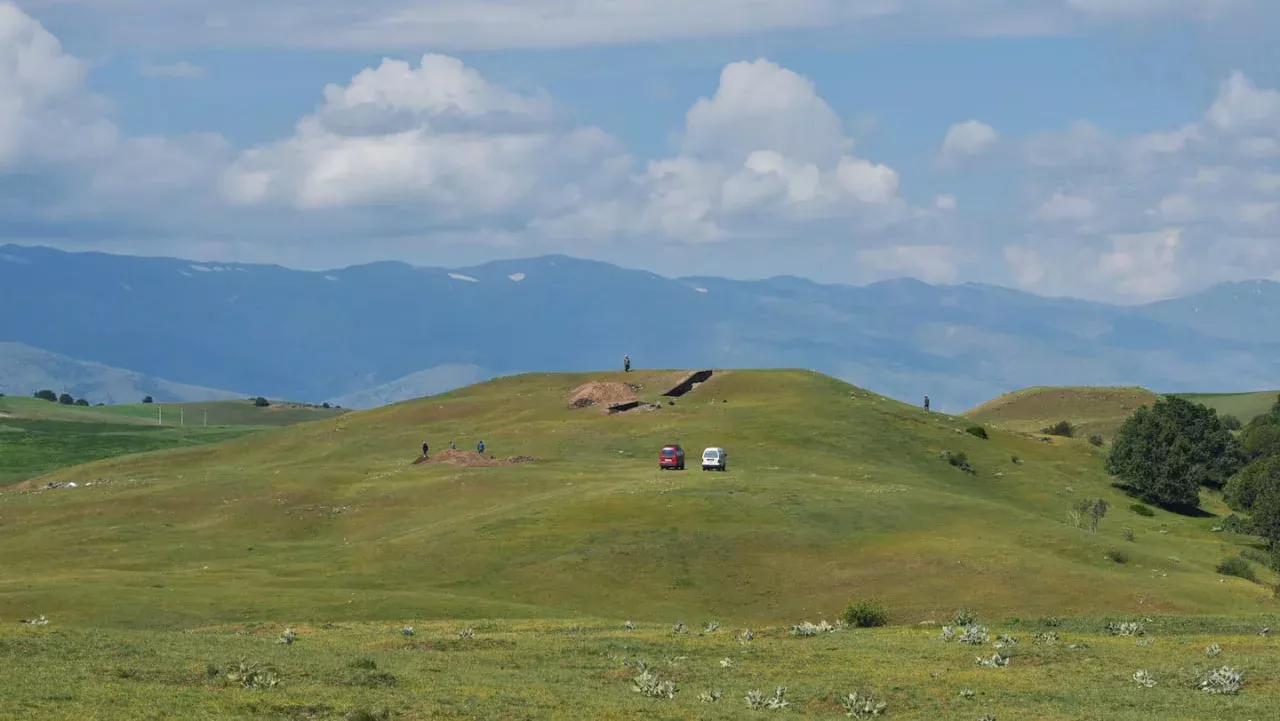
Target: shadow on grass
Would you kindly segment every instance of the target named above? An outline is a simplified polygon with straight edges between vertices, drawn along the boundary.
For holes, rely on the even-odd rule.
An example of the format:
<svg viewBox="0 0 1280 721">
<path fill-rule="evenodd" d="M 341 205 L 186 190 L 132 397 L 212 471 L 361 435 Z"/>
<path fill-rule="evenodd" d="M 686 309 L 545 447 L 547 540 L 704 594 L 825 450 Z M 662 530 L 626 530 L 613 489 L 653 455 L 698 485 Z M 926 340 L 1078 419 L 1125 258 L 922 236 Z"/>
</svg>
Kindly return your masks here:
<svg viewBox="0 0 1280 721">
<path fill-rule="evenodd" d="M 1133 486 L 1119 482 L 1114 482 L 1110 485 L 1135 500 L 1154 505 L 1164 510 L 1180 515 L 1193 518 L 1218 518 L 1217 514 L 1198 507 L 1180 504 L 1158 504 L 1143 498 Z"/>
</svg>

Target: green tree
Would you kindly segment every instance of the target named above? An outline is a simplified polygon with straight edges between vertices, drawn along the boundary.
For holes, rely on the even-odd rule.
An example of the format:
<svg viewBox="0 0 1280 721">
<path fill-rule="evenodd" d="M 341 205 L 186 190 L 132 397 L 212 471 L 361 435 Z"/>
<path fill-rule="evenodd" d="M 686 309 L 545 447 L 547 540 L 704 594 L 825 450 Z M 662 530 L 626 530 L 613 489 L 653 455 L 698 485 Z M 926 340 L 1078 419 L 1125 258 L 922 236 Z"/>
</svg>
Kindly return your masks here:
<svg viewBox="0 0 1280 721">
<path fill-rule="evenodd" d="M 74 405 L 83 407 L 87 407 L 91 404 L 85 399 L 81 398 L 75 400 Z"/>
<path fill-rule="evenodd" d="M 48 389 L 41 389 L 32 394 L 34 398 L 40 399 L 52 402 L 57 402 L 58 398 L 57 394 L 53 391 Z"/>
<path fill-rule="evenodd" d="M 1251 510 L 1260 492 L 1269 487 L 1280 488 L 1280 456 L 1266 458 L 1259 458 L 1246 465 L 1244 469 L 1230 480 L 1225 488 L 1225 500 L 1233 510 L 1243 512 Z"/>
<path fill-rule="evenodd" d="M 141 402 L 145 404 L 149 404 L 153 403 L 153 399 L 152 396 L 148 395 L 143 398 Z"/>
<path fill-rule="evenodd" d="M 269 401 L 264 397 L 259 396 L 254 399 L 254 405 L 257 407 L 266 407 L 270 405 Z"/>
<path fill-rule="evenodd" d="M 1241 444 L 1248 458 L 1253 459 L 1276 456 L 1280 456 L 1280 397 L 1273 406 L 1269 412 L 1256 417 L 1247 424 L 1240 435 Z"/>
<path fill-rule="evenodd" d="M 74 397 L 69 394 L 64 392 L 58 398 L 58 402 L 63 405 L 74 405 Z"/>
<path fill-rule="evenodd" d="M 1127 419 L 1117 434 L 1107 460 L 1107 471 L 1122 480 L 1145 501 L 1163 506 L 1199 506 L 1199 486 L 1220 488 L 1241 468 L 1244 458 L 1239 442 L 1223 425 L 1213 410 L 1180 398 L 1172 397 L 1159 400 L 1153 406 L 1141 408 Z"/>
<path fill-rule="evenodd" d="M 1280 542 L 1280 486 L 1272 485 L 1262 490 L 1258 495 L 1253 508 L 1252 517 L 1252 526 L 1256 534 L 1266 539 L 1274 550 Z"/>
</svg>

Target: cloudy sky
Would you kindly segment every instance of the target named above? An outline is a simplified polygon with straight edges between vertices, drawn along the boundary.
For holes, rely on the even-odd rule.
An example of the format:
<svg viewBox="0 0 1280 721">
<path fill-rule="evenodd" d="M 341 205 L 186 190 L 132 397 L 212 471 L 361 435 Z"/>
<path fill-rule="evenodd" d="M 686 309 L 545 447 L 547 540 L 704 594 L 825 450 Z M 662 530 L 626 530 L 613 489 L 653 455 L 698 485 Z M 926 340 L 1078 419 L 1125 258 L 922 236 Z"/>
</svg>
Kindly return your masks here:
<svg viewBox="0 0 1280 721">
<path fill-rule="evenodd" d="M 27 0 L 0 2 L 0 241 L 320 269 L 386 258 L 445 267 L 554 252 L 602 259 L 669 275 L 798 276 L 855 283 L 906 275 L 934 283 L 976 281 L 1119 302 L 1139 302 L 1197 290 L 1217 281 L 1280 277 L 1280 4 L 1272 0 L 364 0 Z"/>
</svg>

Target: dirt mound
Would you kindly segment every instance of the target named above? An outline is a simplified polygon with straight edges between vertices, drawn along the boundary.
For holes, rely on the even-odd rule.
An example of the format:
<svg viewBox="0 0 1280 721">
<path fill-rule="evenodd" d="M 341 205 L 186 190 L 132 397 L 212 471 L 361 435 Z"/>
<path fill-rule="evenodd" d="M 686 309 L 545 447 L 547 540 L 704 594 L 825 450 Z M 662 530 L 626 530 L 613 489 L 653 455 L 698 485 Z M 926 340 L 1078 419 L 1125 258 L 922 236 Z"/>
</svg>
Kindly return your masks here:
<svg viewBox="0 0 1280 721">
<path fill-rule="evenodd" d="M 595 405 L 610 406 L 632 402 L 636 400 L 636 393 L 640 390 L 639 386 L 615 382 L 589 382 L 580 386 L 572 391 L 569 398 L 569 405 L 573 408 L 582 408 Z"/>
<path fill-rule="evenodd" d="M 419 458 L 412 464 L 417 465 L 427 463 L 446 463 L 466 467 L 484 467 L 513 465 L 519 463 L 529 462 L 537 460 L 530 456 L 520 456 L 502 459 L 486 457 L 475 451 L 469 450 L 448 449 L 424 458 Z"/>
</svg>

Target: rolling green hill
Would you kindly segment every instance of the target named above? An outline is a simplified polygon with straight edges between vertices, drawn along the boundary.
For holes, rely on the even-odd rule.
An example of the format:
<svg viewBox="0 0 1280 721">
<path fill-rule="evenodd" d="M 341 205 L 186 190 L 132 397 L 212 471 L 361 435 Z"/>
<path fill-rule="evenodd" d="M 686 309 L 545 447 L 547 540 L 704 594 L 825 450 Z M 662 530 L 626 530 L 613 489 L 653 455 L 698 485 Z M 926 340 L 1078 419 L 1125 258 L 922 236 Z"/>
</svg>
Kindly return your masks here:
<svg viewBox="0 0 1280 721">
<path fill-rule="evenodd" d="M 335 416 L 343 411 L 301 405 L 278 403 L 260 409 L 248 400 L 199 402 L 183 404 L 128 404 L 94 407 L 63 405 L 35 398 L 0 396 L 0 486 L 20 481 L 67 466 L 128 454 L 223 441 L 272 427 Z"/>
<path fill-rule="evenodd" d="M 1267 412 L 1277 401 L 1280 392 L 1274 391 L 1264 391 L 1266 392 L 1218 394 L 1205 393 L 1191 394 L 1176 394 L 1181 397 L 1193 402 L 1215 409 L 1219 415 L 1232 415 L 1247 424 L 1252 419 Z"/>
<path fill-rule="evenodd" d="M 1069 422 L 1076 430 L 1075 437 L 1086 438 L 1095 434 L 1110 439 L 1131 413 L 1143 405 L 1152 405 L 1159 396 L 1143 388 L 1129 387 L 1034 387 L 1002 395 L 965 413 L 966 417 L 985 423 L 991 423 L 1012 431 L 1037 434 L 1047 427 L 1064 420 Z"/>
<path fill-rule="evenodd" d="M 1119 387 L 1035 387 L 1009 393 L 987 402 L 965 413 L 966 417 L 980 422 L 994 424 L 1011 431 L 1038 434 L 1045 428 L 1062 420 L 1068 421 L 1076 430 L 1075 436 L 1083 439 L 1095 434 L 1111 439 L 1127 417 L 1140 406 L 1153 404 L 1160 396 L 1143 388 Z M 1232 415 L 1245 423 L 1266 412 L 1277 400 L 1277 392 L 1268 391 L 1251 393 L 1192 393 L 1170 394 L 1214 409 L 1221 415 Z"/>
<path fill-rule="evenodd" d="M 569 392 L 587 380 L 640 383 L 651 399 L 680 373 L 585 376 L 525 375 L 438 396 L 262 433 L 229 442 L 97 462 L 52 474 L 32 482 L 111 480 L 111 486 L 3 496 L 4 514 L 19 518 L 0 542 L 0 555 L 20 560 L 0 586 L 0 616 L 36 606 L 82 622 L 165 626 L 263 617 L 361 618 L 489 616 L 544 617 L 576 613 L 655 620 L 694 612 L 773 622 L 837 608 L 850 596 L 872 593 L 885 598 L 903 621 L 927 618 L 961 604 L 1021 615 L 1130 611 L 1226 612 L 1269 607 L 1270 589 L 1246 582 L 1217 583 L 1211 568 L 1231 548 L 1210 531 L 1214 518 L 1136 517 L 1103 475 L 1098 455 L 1078 442 L 1047 444 L 997 430 L 985 441 L 961 432 L 967 422 L 907 406 L 809 372 L 723 372 L 671 405 L 607 416 L 599 407 L 569 408 Z M 481 437 L 495 456 L 534 456 L 535 462 L 484 468 L 415 462 L 422 440 L 470 448 Z M 719 444 L 729 449 L 730 473 L 659 472 L 656 451 L 670 441 L 685 445 L 692 467 L 702 447 Z M 1068 526 L 1065 512 L 1072 501 L 1087 494 L 1108 498 L 1114 507 L 1097 535 Z M 962 473 L 938 457 L 945 450 L 966 452 L 978 475 Z M 1125 550 L 1132 562 L 1120 566 L 1105 557 L 1113 547 Z M 1122 528 L 1134 529 L 1137 542 L 1123 541 Z"/>
<path fill-rule="evenodd" d="M 1257 627 L 1277 623 L 1273 572 L 1256 563 L 1257 583 L 1215 573 L 1218 561 L 1248 549 L 1248 538 L 1213 531 L 1218 518 L 1135 514 L 1101 471 L 1100 451 L 1082 442 L 1038 439 L 992 427 L 986 441 L 963 431 L 971 421 L 917 409 L 813 373 L 797 371 L 722 371 L 676 399 L 661 395 L 686 375 L 679 372 L 516 376 L 438 396 L 266 431 L 220 443 L 109 459 L 62 470 L 1 492 L 0 658 L 13 683 L 0 685 L 0 718 L 167 717 L 199 718 L 741 718 L 747 691 L 787 686 L 791 711 L 818 718 L 844 717 L 839 699 L 850 691 L 875 691 L 895 719 L 1035 718 L 1264 718 L 1280 679 Z M 795 638 L 790 624 L 836 618 L 848 600 L 880 598 L 896 627 Z M 938 628 L 961 606 L 976 609 L 991 637 L 974 645 L 940 641 Z M 1246 691 L 1237 698 L 1206 695 L 1195 686 L 1210 667 L 1228 664 L 1246 671 Z M 1087 495 L 1113 503 L 1096 534 L 1069 523 L 1065 510 Z M 670 700 L 632 692 L 639 658 L 679 685 Z M 274 669 L 280 686 L 247 690 L 230 675 L 241 661 Z M 685 446 L 690 471 L 658 471 L 658 449 L 671 441 Z M 727 473 L 698 472 L 697 453 L 711 444 L 728 449 Z M 1139 620 L 1148 629 L 1141 645 L 1103 630 L 1111 620 Z M 942 459 L 943 451 L 964 452 L 977 474 L 965 473 Z M 1012 659 L 1007 668 L 984 669 L 973 661 L 997 651 Z M 1148 690 L 1130 680 L 1135 669 L 1149 669 L 1161 682 Z M 624 413 L 606 410 L 633 397 L 643 403 Z M 277 642 L 286 627 L 298 629 L 295 644 Z M 11 624 L 47 614 L 50 626 Z M 41 490 L 49 481 L 77 482 L 77 487 Z M 492 460 L 469 451 L 483 438 Z M 1211 642 L 1223 645 L 1221 659 L 1203 653 Z M 1221 502 L 1205 495 L 1206 508 L 1223 513 Z M 698 701 L 714 689 L 724 700 Z"/>
</svg>

